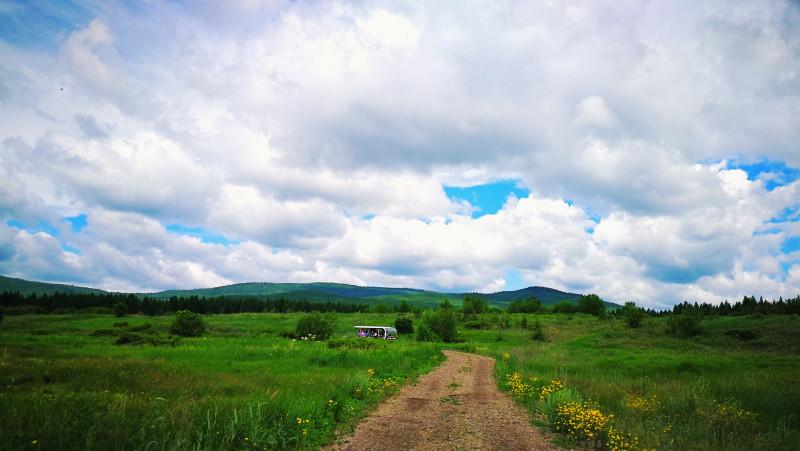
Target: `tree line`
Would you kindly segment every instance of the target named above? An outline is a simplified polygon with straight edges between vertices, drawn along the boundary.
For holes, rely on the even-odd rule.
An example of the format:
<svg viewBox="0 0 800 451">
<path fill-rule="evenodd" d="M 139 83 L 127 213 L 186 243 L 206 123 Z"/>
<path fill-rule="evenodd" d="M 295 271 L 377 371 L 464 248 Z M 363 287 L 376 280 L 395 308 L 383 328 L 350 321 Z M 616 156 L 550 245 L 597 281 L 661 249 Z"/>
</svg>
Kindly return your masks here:
<svg viewBox="0 0 800 451">
<path fill-rule="evenodd" d="M 719 304 L 699 303 L 701 304 L 685 302 L 675 305 L 671 312 L 674 314 L 699 314 L 704 316 L 711 315 L 727 316 L 736 315 L 762 314 L 766 315 L 771 314 L 800 314 L 800 294 L 794 298 L 784 300 L 782 297 L 775 301 L 768 301 L 761 297 L 757 301 L 754 296 L 746 296 L 740 301 L 731 304 L 727 300 Z"/>
<path fill-rule="evenodd" d="M 157 298 L 137 296 L 133 294 L 125 294 L 109 293 L 105 294 L 85 293 L 77 293 L 31 294 L 25 295 L 15 292 L 2 292 L 0 296 L 0 305 L 8 314 L 41 313 L 67 313 L 78 310 L 108 313 L 123 308 L 128 313 L 140 313 L 151 316 L 169 314 L 182 310 L 187 310 L 202 314 L 215 314 L 257 312 L 273 312 L 277 313 L 318 311 L 348 313 L 369 311 L 370 305 L 338 302 L 315 302 L 277 297 L 200 297 L 196 296 L 184 297 L 173 296 L 166 300 Z"/>
</svg>

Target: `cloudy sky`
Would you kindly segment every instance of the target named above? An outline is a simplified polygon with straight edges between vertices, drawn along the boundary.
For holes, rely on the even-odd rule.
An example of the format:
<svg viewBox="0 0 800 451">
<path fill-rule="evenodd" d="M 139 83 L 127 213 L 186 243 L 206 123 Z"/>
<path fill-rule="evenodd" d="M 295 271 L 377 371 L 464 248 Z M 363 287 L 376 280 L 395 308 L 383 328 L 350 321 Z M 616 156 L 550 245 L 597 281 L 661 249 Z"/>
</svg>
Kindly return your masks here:
<svg viewBox="0 0 800 451">
<path fill-rule="evenodd" d="M 279 1 L 87 2 L 0 0 L 0 274 L 30 279 L 136 291 L 213 286 L 244 281 L 322 281 L 487 292 L 541 285 L 658 307 L 686 300 L 718 301 L 753 294 L 771 297 L 800 295 L 800 6 L 790 1 L 383 2 Z"/>
</svg>

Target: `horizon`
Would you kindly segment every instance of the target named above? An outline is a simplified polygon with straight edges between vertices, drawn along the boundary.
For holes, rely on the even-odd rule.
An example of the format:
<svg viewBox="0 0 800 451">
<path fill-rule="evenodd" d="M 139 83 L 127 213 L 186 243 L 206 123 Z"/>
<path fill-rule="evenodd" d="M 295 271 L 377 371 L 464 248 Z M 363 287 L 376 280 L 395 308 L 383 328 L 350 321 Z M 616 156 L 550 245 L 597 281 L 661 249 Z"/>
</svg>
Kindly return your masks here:
<svg viewBox="0 0 800 451">
<path fill-rule="evenodd" d="M 663 309 L 685 300 L 716 303 L 752 295 L 778 300 L 800 294 L 800 21 L 800 3 L 784 0 L 732 5 L 725 1 L 619 5 L 611 3 L 537 5 L 524 2 L 460 4 L 457 9 L 424 2 L 379 5 L 356 2 L 300 2 L 152 3 L 0 0 L 0 211 L 0 273 L 22 279 L 139 293 L 215 287 L 255 280 L 307 283 L 322 280 L 359 286 L 399 287 L 453 293 L 514 291 L 535 285 L 572 293 L 595 293 L 607 301 Z"/>
</svg>

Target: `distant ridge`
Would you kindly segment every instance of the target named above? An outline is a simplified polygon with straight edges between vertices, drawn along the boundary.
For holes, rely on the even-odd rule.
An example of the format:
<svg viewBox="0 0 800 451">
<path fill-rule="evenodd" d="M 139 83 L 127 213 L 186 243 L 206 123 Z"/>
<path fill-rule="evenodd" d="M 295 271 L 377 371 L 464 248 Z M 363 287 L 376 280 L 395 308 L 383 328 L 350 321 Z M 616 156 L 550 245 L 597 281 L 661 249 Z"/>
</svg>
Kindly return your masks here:
<svg viewBox="0 0 800 451">
<path fill-rule="evenodd" d="M 384 303 L 395 304 L 405 301 L 410 304 L 434 306 L 446 300 L 459 306 L 466 294 L 476 294 L 484 297 L 491 306 L 506 308 L 512 301 L 536 297 L 545 305 L 553 305 L 563 301 L 575 303 L 581 294 L 565 292 L 546 287 L 534 286 L 512 291 L 503 291 L 489 294 L 471 293 L 448 293 L 409 288 L 399 288 L 360 286 L 337 283 L 316 282 L 310 283 L 286 283 L 250 282 L 207 288 L 180 290 L 169 290 L 151 293 L 134 293 L 140 296 L 167 299 L 174 296 L 181 297 L 197 296 L 202 297 L 223 297 L 228 296 L 245 297 L 254 296 L 275 298 L 276 297 L 314 302 Z M 0 276 L 0 292 L 18 292 L 23 294 L 86 293 L 102 294 L 107 292 L 103 290 L 69 285 L 38 282 L 15 278 Z M 612 307 L 619 307 L 614 303 L 606 303 Z"/>
<path fill-rule="evenodd" d="M 8 277 L 0 275 L 0 292 L 17 292 L 24 295 L 33 294 L 74 293 L 94 293 L 96 294 L 107 293 L 103 290 L 85 287 L 62 284 L 49 283 L 30 281 L 23 279 Z"/>
</svg>

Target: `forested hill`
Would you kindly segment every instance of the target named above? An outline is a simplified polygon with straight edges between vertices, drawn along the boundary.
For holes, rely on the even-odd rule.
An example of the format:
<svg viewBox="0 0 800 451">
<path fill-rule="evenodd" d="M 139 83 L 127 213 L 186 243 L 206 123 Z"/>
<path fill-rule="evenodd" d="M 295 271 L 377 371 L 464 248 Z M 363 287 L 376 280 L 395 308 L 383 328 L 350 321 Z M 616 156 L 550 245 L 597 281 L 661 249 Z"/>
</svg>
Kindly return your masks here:
<svg viewBox="0 0 800 451">
<path fill-rule="evenodd" d="M 172 297 L 255 297 L 284 298 L 292 300 L 303 300 L 311 302 L 349 302 L 363 304 L 383 303 L 396 304 L 404 301 L 410 304 L 434 306 L 445 300 L 459 306 L 467 293 L 448 293 L 407 288 L 398 288 L 359 286 L 345 284 L 316 282 L 318 283 L 243 283 L 210 288 L 179 290 L 170 290 L 152 293 L 135 293 L 139 296 L 161 299 L 168 299 Z M 529 287 L 520 290 L 481 294 L 490 305 L 505 308 L 511 301 L 536 297 L 545 305 L 553 305 L 563 301 L 576 302 L 579 294 L 564 292 L 545 287 Z M 85 293 L 106 293 L 102 290 L 66 285 L 36 282 L 0 276 L 0 292 L 18 292 L 22 294 Z"/>
<path fill-rule="evenodd" d="M 30 281 L 23 279 L 8 277 L 0 275 L 0 292 L 13 292 L 23 294 L 21 295 L 35 294 L 39 295 L 44 294 L 62 293 L 75 294 L 86 294 L 91 293 L 100 294 L 106 292 L 103 290 L 78 286 Z"/>
</svg>

